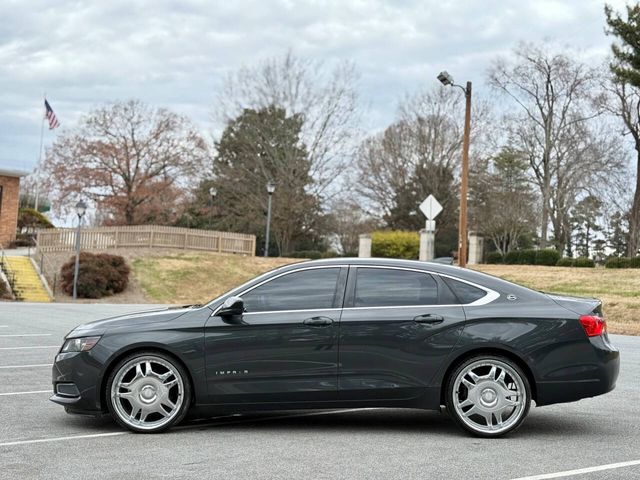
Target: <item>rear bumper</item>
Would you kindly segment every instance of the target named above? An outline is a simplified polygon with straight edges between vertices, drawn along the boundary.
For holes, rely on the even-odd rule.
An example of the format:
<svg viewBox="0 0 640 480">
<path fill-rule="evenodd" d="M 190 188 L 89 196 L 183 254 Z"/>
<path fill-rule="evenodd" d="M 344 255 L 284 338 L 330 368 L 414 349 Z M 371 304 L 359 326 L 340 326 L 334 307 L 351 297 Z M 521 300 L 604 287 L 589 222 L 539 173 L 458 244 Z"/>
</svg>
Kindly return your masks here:
<svg viewBox="0 0 640 480">
<path fill-rule="evenodd" d="M 539 406 L 557 403 L 570 402 L 607 393 L 615 388 L 620 366 L 620 357 L 619 352 L 609 341 L 607 336 L 590 338 L 589 340 L 592 351 L 584 363 L 575 364 L 556 371 L 543 380 L 536 382 L 537 392 L 536 404 Z M 549 379 L 554 376 L 558 379 Z"/>
</svg>

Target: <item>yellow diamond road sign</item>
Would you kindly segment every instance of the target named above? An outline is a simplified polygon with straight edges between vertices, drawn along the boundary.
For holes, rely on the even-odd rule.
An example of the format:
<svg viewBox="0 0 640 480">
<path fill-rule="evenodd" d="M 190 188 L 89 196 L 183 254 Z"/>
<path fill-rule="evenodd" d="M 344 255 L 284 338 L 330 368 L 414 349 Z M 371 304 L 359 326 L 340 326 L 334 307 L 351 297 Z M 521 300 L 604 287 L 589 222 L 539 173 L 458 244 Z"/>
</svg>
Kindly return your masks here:
<svg viewBox="0 0 640 480">
<path fill-rule="evenodd" d="M 434 220 L 441 212 L 443 208 L 441 204 L 437 201 L 433 195 L 429 195 L 420 205 L 419 208 L 428 220 Z"/>
</svg>

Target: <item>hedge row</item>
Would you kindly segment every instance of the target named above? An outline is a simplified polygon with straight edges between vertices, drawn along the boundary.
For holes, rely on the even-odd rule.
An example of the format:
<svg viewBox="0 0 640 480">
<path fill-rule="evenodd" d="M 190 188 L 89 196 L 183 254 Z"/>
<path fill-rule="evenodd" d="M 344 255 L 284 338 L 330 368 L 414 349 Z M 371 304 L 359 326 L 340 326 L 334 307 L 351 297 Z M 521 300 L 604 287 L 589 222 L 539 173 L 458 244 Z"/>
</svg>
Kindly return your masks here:
<svg viewBox="0 0 640 480">
<path fill-rule="evenodd" d="M 595 267 L 595 262 L 587 257 L 569 258 L 571 257 L 560 257 L 560 254 L 554 249 L 543 249 L 541 250 L 527 249 L 525 250 L 517 250 L 509 252 L 504 256 L 499 252 L 495 251 L 487 254 L 487 263 L 492 264 L 502 264 L 500 263 L 510 264 L 556 266 L 577 267 L 588 268 Z"/>
<path fill-rule="evenodd" d="M 595 268 L 595 261 L 587 257 L 581 257 L 575 258 L 567 257 L 563 257 L 557 262 L 557 266 L 575 267 L 582 268 Z"/>
<path fill-rule="evenodd" d="M 555 266 L 560 259 L 560 255 L 558 251 L 554 249 L 543 249 L 541 250 L 527 249 L 515 250 L 507 253 L 504 258 L 504 263 L 509 264 L 534 265 Z"/>
<path fill-rule="evenodd" d="M 420 241 L 418 232 L 402 231 L 377 231 L 372 233 L 372 257 L 394 258 L 407 259 L 418 259 L 419 255 L 419 249 Z"/>
<path fill-rule="evenodd" d="M 640 268 L 640 257 L 609 257 L 605 263 L 605 268 Z"/>
</svg>

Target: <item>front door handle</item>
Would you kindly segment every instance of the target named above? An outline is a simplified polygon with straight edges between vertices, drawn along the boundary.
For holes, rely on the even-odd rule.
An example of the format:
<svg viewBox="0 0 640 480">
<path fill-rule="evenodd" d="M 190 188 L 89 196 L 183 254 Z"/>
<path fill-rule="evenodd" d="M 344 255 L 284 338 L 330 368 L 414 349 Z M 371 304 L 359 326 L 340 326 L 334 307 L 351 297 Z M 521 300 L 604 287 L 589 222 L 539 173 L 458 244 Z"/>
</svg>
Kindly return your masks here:
<svg viewBox="0 0 640 480">
<path fill-rule="evenodd" d="M 433 314 L 423 314 L 425 315 L 420 315 L 415 317 L 413 320 L 414 322 L 424 324 L 437 324 L 441 323 L 445 320 L 444 319 L 441 315 Z"/>
<path fill-rule="evenodd" d="M 306 325 L 311 326 L 328 326 L 332 324 L 333 324 L 333 320 L 331 318 L 320 316 L 316 317 L 314 317 L 306 319 L 302 322 Z"/>
</svg>

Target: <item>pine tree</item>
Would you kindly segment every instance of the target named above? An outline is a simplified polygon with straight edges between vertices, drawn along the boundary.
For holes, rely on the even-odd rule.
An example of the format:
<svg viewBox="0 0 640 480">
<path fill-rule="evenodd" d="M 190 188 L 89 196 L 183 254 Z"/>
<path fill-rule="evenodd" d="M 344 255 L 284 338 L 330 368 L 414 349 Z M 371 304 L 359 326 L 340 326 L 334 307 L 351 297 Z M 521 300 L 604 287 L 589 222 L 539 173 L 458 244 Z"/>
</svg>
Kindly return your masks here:
<svg viewBox="0 0 640 480">
<path fill-rule="evenodd" d="M 627 246 L 627 256 L 635 256 L 640 248 L 640 4 L 626 6 L 627 19 L 623 18 L 612 10 L 611 6 L 605 5 L 606 22 L 609 28 L 608 33 L 614 36 L 620 41 L 611 45 L 614 61 L 609 65 L 614 78 L 614 90 L 619 102 L 618 108 L 614 113 L 621 118 L 628 132 L 633 138 L 637 154 L 636 159 L 637 166 L 635 184 L 635 191 L 629 219 L 629 240 Z"/>
</svg>

